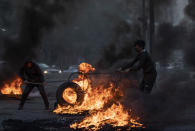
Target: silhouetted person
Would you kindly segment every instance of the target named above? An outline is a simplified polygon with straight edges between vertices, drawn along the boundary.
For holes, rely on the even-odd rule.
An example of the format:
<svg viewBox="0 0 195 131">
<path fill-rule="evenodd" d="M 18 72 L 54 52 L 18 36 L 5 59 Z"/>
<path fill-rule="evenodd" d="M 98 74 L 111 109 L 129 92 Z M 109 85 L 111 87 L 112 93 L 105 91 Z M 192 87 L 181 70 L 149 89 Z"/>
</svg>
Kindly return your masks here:
<svg viewBox="0 0 195 131">
<path fill-rule="evenodd" d="M 48 108 L 49 110 L 49 104 L 47 96 L 45 92 L 44 85 L 44 76 L 41 70 L 37 64 L 31 61 L 27 61 L 24 65 L 20 70 L 19 74 L 22 79 L 26 85 L 26 86 L 22 95 L 21 101 L 19 105 L 19 110 L 23 109 L 24 104 L 29 94 L 35 86 L 36 87 L 37 87 L 44 101 L 46 111 Z"/>
<path fill-rule="evenodd" d="M 142 81 L 139 86 L 140 90 L 146 93 L 150 93 L 152 90 L 154 84 L 156 80 L 157 74 L 155 66 L 155 64 L 149 54 L 146 50 L 145 47 L 145 42 L 141 40 L 139 40 L 135 42 L 135 49 L 138 54 L 135 59 L 131 62 L 130 62 L 119 70 L 124 70 L 129 69 L 129 71 L 137 71 L 141 69 L 143 70 L 143 77 Z M 137 65 L 134 64 L 138 63 L 137 64 Z"/>
</svg>

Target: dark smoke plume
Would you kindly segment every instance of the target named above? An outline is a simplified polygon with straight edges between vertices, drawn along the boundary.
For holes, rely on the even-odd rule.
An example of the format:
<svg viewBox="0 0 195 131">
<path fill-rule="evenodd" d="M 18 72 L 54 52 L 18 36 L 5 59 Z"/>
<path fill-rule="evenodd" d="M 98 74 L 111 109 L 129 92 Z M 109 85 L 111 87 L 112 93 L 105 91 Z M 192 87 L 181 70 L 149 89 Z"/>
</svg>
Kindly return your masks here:
<svg viewBox="0 0 195 131">
<path fill-rule="evenodd" d="M 195 0 L 189 0 L 189 4 L 185 9 L 185 14 L 194 22 L 190 23 L 185 22 L 175 26 L 173 23 L 162 23 L 162 19 L 159 23 L 161 24 L 157 28 L 157 35 L 155 41 L 154 49 L 154 53 L 156 60 L 160 62 L 161 64 L 166 65 L 172 53 L 178 49 L 183 51 L 184 57 L 183 62 L 187 65 L 193 68 L 193 70 L 185 67 L 181 70 L 177 69 L 173 69 L 169 70 L 165 67 L 162 67 L 158 72 L 158 77 L 157 81 L 156 86 L 153 87 L 153 91 L 151 95 L 146 95 L 142 94 L 136 89 L 129 88 L 126 98 L 130 107 L 134 108 L 135 110 L 144 121 L 145 124 L 152 125 L 157 125 L 162 131 L 164 128 L 176 125 L 182 125 L 180 124 L 186 125 L 190 123 L 189 117 L 185 118 L 184 114 L 193 108 L 195 97 L 194 95 L 195 89 L 194 90 L 195 79 L 190 75 L 194 73 L 195 62 L 194 58 L 195 54 L 195 45 L 194 47 L 195 39 L 194 35 L 195 33 L 195 14 L 194 16 L 195 10 Z"/>
<path fill-rule="evenodd" d="M 36 58 L 36 49 L 40 46 L 41 42 L 41 38 L 43 37 L 43 33 L 46 32 L 54 26 L 54 20 L 53 15 L 54 17 L 55 13 L 62 9 L 59 6 L 55 7 L 56 3 L 51 4 L 44 0 L 29 0 L 29 6 L 27 6 L 22 9 L 22 14 L 21 23 L 19 31 L 19 35 L 17 39 L 18 40 L 13 41 L 7 40 L 6 43 L 4 56 L 4 60 L 8 61 L 9 63 L 17 66 L 18 64 L 20 65 L 27 58 Z"/>
<path fill-rule="evenodd" d="M 189 4 L 185 9 L 185 13 L 193 22 L 194 23 L 190 24 L 189 34 L 188 37 L 188 41 L 186 43 L 184 51 L 184 58 L 186 65 L 187 65 L 193 68 L 194 70 L 195 68 L 195 58 L 194 60 L 195 50 L 194 52 L 195 48 L 194 44 L 195 42 L 195 36 L 194 38 L 195 30 L 195 1 L 193 0 L 189 0 Z"/>
<path fill-rule="evenodd" d="M 102 57 L 98 63 L 97 66 L 100 68 L 107 69 L 111 67 L 112 67 L 115 63 L 116 65 L 118 60 L 127 59 L 131 57 L 132 58 L 134 57 L 133 46 L 135 40 L 141 38 L 141 30 L 139 26 L 134 23 L 132 24 L 130 24 L 125 21 L 121 21 L 114 29 L 113 31 L 114 33 L 111 43 L 110 43 L 104 48 Z"/>
<path fill-rule="evenodd" d="M 158 6 L 163 7 L 161 6 L 166 6 L 172 2 L 169 0 L 153 0 L 156 7 L 157 6 L 160 7 Z"/>
<path fill-rule="evenodd" d="M 195 67 L 195 58 L 194 60 L 195 51 L 194 53 L 195 47 L 194 45 L 195 41 L 195 36 L 194 38 L 195 31 L 195 27 L 192 32 L 190 32 L 188 41 L 186 43 L 184 51 L 184 61 L 186 65 L 192 67 L 194 71 Z"/>
<path fill-rule="evenodd" d="M 10 73 L 1 74 L 1 81 L 3 77 L 8 76 L 8 78 L 13 75 L 14 75 L 14 72 L 17 72 L 19 68 L 24 62 L 28 58 L 32 59 L 36 59 L 37 53 L 38 53 L 38 49 L 42 43 L 42 38 L 44 34 L 54 27 L 55 24 L 54 17 L 56 14 L 63 10 L 63 8 L 59 2 L 59 1 L 40 0 L 30 0 L 26 1 L 26 5 L 24 6 L 18 6 L 23 9 L 19 9 L 17 10 L 21 10 L 21 17 L 17 18 L 21 21 L 17 38 L 6 38 L 5 41 L 5 50 L 3 55 L 3 59 L 10 65 L 9 71 L 5 71 Z"/>
<path fill-rule="evenodd" d="M 156 61 L 158 61 L 162 64 L 163 64 L 167 63 L 173 52 L 177 49 L 181 49 L 184 42 L 187 35 L 187 31 L 185 27 L 178 25 L 180 26 L 174 26 L 170 23 L 162 23 L 158 28 L 158 30 L 156 38 L 156 42 L 154 46 L 155 50 L 154 49 Z"/>
<path fill-rule="evenodd" d="M 188 6 L 186 6 L 185 10 L 185 14 L 190 17 L 194 22 L 195 20 L 195 7 L 194 9 L 195 5 L 195 1 L 193 0 L 189 0 L 189 2 Z"/>
</svg>

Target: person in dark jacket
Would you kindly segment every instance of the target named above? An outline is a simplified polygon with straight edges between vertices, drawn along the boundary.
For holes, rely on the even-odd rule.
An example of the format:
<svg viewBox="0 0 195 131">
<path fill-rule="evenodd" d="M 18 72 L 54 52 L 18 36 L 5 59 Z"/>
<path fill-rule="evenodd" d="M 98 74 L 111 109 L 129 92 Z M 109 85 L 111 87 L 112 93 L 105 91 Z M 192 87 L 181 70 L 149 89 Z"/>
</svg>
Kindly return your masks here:
<svg viewBox="0 0 195 131">
<path fill-rule="evenodd" d="M 26 85 L 26 86 L 22 95 L 21 101 L 19 105 L 19 110 L 22 110 L 25 102 L 29 94 L 35 86 L 36 87 L 37 87 L 44 101 L 46 111 L 48 108 L 49 110 L 49 104 L 47 96 L 45 92 L 44 85 L 44 76 L 41 70 L 37 64 L 32 61 L 27 61 L 24 65 L 20 70 L 19 74 L 23 81 Z"/>
<path fill-rule="evenodd" d="M 141 84 L 139 85 L 139 89 L 144 92 L 147 93 L 151 93 L 153 87 L 156 80 L 157 74 L 155 64 L 147 51 L 146 52 L 145 46 L 145 42 L 141 40 L 139 40 L 135 42 L 135 49 L 138 53 L 138 54 L 133 61 L 130 62 L 119 70 L 125 71 L 124 70 L 128 69 L 128 71 L 137 71 L 141 69 L 143 70 L 143 78 Z M 137 62 L 137 66 L 136 64 Z"/>
</svg>

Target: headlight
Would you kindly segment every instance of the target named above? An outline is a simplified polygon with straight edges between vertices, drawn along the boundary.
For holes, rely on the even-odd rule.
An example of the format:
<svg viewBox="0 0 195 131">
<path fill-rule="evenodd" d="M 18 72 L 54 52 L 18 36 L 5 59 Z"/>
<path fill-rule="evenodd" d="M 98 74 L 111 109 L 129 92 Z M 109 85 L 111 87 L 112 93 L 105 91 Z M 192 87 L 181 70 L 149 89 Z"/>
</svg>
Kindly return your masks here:
<svg viewBox="0 0 195 131">
<path fill-rule="evenodd" d="M 48 71 L 46 70 L 45 69 L 44 74 L 48 74 Z"/>
<path fill-rule="evenodd" d="M 58 71 L 61 75 L 62 71 L 61 70 Z"/>
</svg>

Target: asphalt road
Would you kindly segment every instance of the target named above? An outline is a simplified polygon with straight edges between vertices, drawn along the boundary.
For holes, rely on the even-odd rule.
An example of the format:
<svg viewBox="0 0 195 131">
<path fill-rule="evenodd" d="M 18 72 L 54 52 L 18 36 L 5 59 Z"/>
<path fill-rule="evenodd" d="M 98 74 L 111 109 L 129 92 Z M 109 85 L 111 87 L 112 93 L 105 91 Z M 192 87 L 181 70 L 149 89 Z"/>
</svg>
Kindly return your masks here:
<svg viewBox="0 0 195 131">
<path fill-rule="evenodd" d="M 52 111 L 54 107 L 54 103 L 56 102 L 55 94 L 57 89 L 59 85 L 63 83 L 64 82 L 57 82 L 55 83 L 48 83 L 46 86 L 46 90 L 50 104 L 50 110 L 44 110 L 44 105 L 43 101 L 36 88 L 34 89 L 32 94 L 30 95 L 28 100 L 26 102 L 23 110 L 17 110 L 19 102 L 19 99 L 0 99 L 0 123 L 5 120 L 12 119 L 17 119 L 27 121 L 31 121 L 41 119 L 54 119 L 60 117 L 52 112 Z M 194 105 L 190 104 L 189 108 L 186 102 L 186 109 L 182 111 L 173 119 L 167 118 L 167 120 L 162 123 L 162 121 L 157 119 L 155 121 L 154 119 L 150 121 L 150 119 L 148 119 L 148 123 L 151 124 L 153 129 L 161 129 L 164 131 L 176 131 L 174 130 L 181 131 L 195 131 L 195 103 Z M 55 81 L 62 80 L 66 81 L 69 75 L 70 74 L 60 74 L 62 75 L 57 75 L 47 76 L 47 81 Z M 0 125 L 0 130 L 4 129 L 3 128 L 1 124 Z"/>
<path fill-rule="evenodd" d="M 53 113 L 52 114 L 53 107 L 54 109 L 54 104 L 56 101 L 55 94 L 57 89 L 59 85 L 63 83 L 64 82 L 57 82 L 53 83 L 50 83 L 46 84 L 46 92 L 47 92 L 50 105 L 50 110 L 44 110 L 44 104 L 42 99 L 37 89 L 35 87 L 33 90 L 25 104 L 23 110 L 17 110 L 19 102 L 19 99 L 12 98 L 8 98 L 0 99 L 0 122 L 1 124 L 3 120 L 12 119 L 18 119 L 28 121 L 28 120 L 45 119 L 55 118 L 57 115 Z M 62 80 L 66 81 L 67 77 L 70 74 L 62 74 L 58 75 L 46 76 L 47 81 L 55 81 Z M 0 123 L 0 130 L 2 130 L 2 126 Z"/>
</svg>

